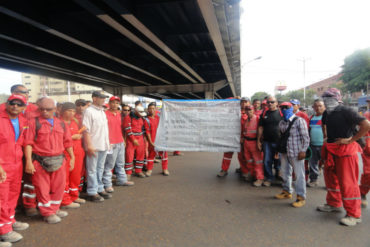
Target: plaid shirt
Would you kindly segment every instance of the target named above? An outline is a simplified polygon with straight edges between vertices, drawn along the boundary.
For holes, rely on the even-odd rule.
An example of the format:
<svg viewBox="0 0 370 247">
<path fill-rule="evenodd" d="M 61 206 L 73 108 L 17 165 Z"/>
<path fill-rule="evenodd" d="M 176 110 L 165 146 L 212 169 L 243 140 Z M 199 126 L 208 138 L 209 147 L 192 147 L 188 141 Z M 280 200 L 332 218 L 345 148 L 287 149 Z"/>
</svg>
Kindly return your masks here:
<svg viewBox="0 0 370 247">
<path fill-rule="evenodd" d="M 309 146 L 310 140 L 306 121 L 302 118 L 298 117 L 298 118 L 293 124 L 290 130 L 290 135 L 288 139 L 287 148 L 287 156 L 290 157 L 298 157 L 298 153 L 301 152 L 306 152 Z M 281 132 L 283 132 L 288 128 L 289 124 L 296 116 L 297 115 L 293 115 L 289 120 L 290 121 L 281 120 L 279 124 L 279 128 Z"/>
</svg>

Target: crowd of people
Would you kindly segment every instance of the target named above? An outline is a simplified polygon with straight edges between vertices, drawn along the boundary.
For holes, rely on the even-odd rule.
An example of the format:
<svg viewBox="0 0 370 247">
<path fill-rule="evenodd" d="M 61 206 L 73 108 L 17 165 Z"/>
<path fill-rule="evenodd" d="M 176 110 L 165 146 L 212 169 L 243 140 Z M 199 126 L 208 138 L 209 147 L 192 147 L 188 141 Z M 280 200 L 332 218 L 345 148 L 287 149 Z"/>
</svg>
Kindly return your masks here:
<svg viewBox="0 0 370 247">
<path fill-rule="evenodd" d="M 297 195 L 295 201 L 290 204 L 296 208 L 303 207 L 306 203 L 307 194 L 306 187 L 317 187 L 319 183 L 318 179 L 322 169 L 327 192 L 326 203 L 316 208 L 320 212 L 341 212 L 343 207 L 347 214 L 340 221 L 341 225 L 353 226 L 361 222 L 361 207 L 367 207 L 366 195 L 370 188 L 370 131 L 370 114 L 369 110 L 362 116 L 353 109 L 342 104 L 340 91 L 334 88 L 330 88 L 323 94 L 321 98 L 314 101 L 312 107 L 314 112 L 311 116 L 307 115 L 297 99 L 293 99 L 288 102 L 278 102 L 274 96 L 268 96 L 263 100 L 255 99 L 252 103 L 248 97 L 240 98 L 241 114 L 241 150 L 238 154 L 240 168 L 235 170 L 244 179 L 257 187 L 263 186 L 270 187 L 273 182 L 281 183 L 282 187 L 281 193 L 276 194 L 275 199 L 293 199 L 293 183 Z M 224 153 L 220 172 L 216 175 L 221 178 L 227 176 L 233 154 L 232 152 Z M 363 173 L 359 184 L 359 153 L 361 153 L 363 164 Z M 367 100 L 370 108 L 370 99 Z"/>
<path fill-rule="evenodd" d="M 82 99 L 72 102 L 57 104 L 52 98 L 42 97 L 34 104 L 28 102 L 28 89 L 22 85 L 14 85 L 11 89 L 11 96 L 0 107 L 0 247 L 10 246 L 24 237 L 17 231 L 27 230 L 29 224 L 15 220 L 16 207 L 22 207 L 28 217 L 41 215 L 46 223 L 53 224 L 59 223 L 69 213 L 63 209 L 77 209 L 88 200 L 97 203 L 111 198 L 115 186 L 133 186 L 132 175 L 142 178 L 151 177 L 154 164 L 161 159 L 163 176 L 168 176 L 168 152 L 156 152 L 154 144 L 160 116 L 155 102 L 150 103 L 146 112 L 140 101 L 133 108 L 122 103 L 118 96 L 107 97 L 103 91 L 94 91 L 90 102 Z M 337 89 L 329 89 L 322 97 L 313 103 L 314 114 L 310 117 L 300 109 L 300 102 L 296 99 L 286 102 L 277 102 L 276 97 L 268 96 L 263 101 L 257 100 L 251 101 L 245 97 L 241 98 L 241 150 L 238 154 L 240 166 L 237 170 L 245 180 L 253 182 L 254 186 L 269 186 L 276 180 L 282 180 L 282 192 L 276 195 L 276 199 L 292 199 L 294 180 L 297 198 L 291 205 L 297 208 L 304 206 L 306 201 L 306 186 L 317 187 L 322 165 L 327 192 L 326 204 L 318 207 L 318 211 L 327 212 L 340 211 L 343 206 L 347 215 L 339 222 L 350 227 L 361 222 L 361 204 L 365 206 L 370 183 L 370 143 L 365 137 L 369 136 L 370 122 L 350 108 L 342 105 L 340 93 Z M 225 153 L 218 177 L 225 177 L 228 173 L 233 153 Z M 358 152 L 362 153 L 364 168 L 360 188 L 358 184 Z M 86 192 L 86 197 L 80 198 L 81 191 Z M 104 104 L 108 97 L 110 103 Z M 173 155 L 181 155 L 178 151 Z"/>
</svg>

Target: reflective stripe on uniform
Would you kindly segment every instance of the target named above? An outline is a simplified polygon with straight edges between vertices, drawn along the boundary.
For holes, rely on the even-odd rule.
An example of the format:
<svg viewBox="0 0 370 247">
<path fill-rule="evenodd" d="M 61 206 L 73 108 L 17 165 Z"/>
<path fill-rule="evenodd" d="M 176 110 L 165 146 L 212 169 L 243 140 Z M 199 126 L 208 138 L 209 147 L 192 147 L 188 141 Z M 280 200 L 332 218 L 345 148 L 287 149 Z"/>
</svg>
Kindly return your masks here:
<svg viewBox="0 0 370 247">
<path fill-rule="evenodd" d="M 22 195 L 22 197 L 33 198 L 37 197 L 36 196 L 36 194 L 32 194 L 24 192 Z"/>
<path fill-rule="evenodd" d="M 32 185 L 26 184 L 24 184 L 24 187 L 30 189 L 34 190 L 36 188 Z"/>
<path fill-rule="evenodd" d="M 227 160 L 232 160 L 232 158 L 225 158 L 225 157 L 222 159 Z"/>
<path fill-rule="evenodd" d="M 253 163 L 253 159 L 249 159 L 251 160 L 247 160 L 247 163 Z"/>
<path fill-rule="evenodd" d="M 327 188 L 328 191 L 339 192 L 340 192 L 340 189 L 335 189 Z"/>
<path fill-rule="evenodd" d="M 12 222 L 8 222 L 6 223 L 0 224 L 0 227 L 4 227 L 2 226 L 9 224 L 7 225 L 12 224 Z"/>
<path fill-rule="evenodd" d="M 341 198 L 344 200 L 361 200 L 361 197 L 356 197 L 358 198 Z"/>
</svg>

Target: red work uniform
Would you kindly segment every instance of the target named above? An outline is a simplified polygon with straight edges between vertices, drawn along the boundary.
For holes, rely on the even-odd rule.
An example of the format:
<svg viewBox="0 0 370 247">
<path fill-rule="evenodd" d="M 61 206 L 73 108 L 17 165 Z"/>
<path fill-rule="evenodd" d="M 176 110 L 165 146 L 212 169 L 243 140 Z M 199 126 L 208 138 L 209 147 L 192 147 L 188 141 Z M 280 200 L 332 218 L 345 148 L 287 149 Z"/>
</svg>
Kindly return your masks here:
<svg viewBox="0 0 370 247">
<path fill-rule="evenodd" d="M 126 143 L 125 164 L 125 168 L 126 174 L 131 175 L 132 173 L 134 156 L 136 158 L 135 167 L 135 173 L 141 173 L 144 165 L 145 147 L 144 137 L 143 137 L 145 130 L 144 119 L 136 116 L 133 112 L 124 117 L 123 124 L 123 129 L 126 134 L 127 138 Z M 140 146 L 135 146 L 133 142 L 136 139 Z"/>
<path fill-rule="evenodd" d="M 151 139 L 153 143 L 155 142 L 157 129 L 159 124 L 160 117 L 157 115 L 153 116 L 155 117 L 147 117 L 145 123 L 145 128 L 151 136 Z M 151 170 L 153 169 L 154 159 L 156 156 L 156 152 L 154 148 L 154 147 L 149 144 L 149 148 L 148 149 L 149 153 L 147 161 L 147 170 Z M 168 168 L 168 153 L 165 151 L 160 151 L 162 152 L 158 152 L 158 153 L 162 160 L 162 170 L 167 170 Z"/>
<path fill-rule="evenodd" d="M 225 152 L 223 158 L 222 165 L 221 169 L 224 171 L 228 171 L 233 156 L 233 152 Z M 243 147 L 241 147 L 241 152 L 238 152 L 238 158 L 240 166 L 241 169 L 244 166 L 246 166 L 246 163 L 245 158 L 242 151 Z M 243 126 L 245 120 L 248 118 L 244 111 L 242 111 L 241 114 L 241 126 Z"/>
<path fill-rule="evenodd" d="M 23 168 L 22 161 L 23 154 L 22 147 L 24 140 L 24 129 L 27 128 L 27 121 L 21 114 L 18 116 L 19 128 L 19 138 L 16 140 L 14 128 L 5 109 L 1 109 L 0 112 L 0 163 L 3 169 L 6 173 L 6 180 L 2 183 L 0 183 L 0 235 L 2 235 L 12 231 L 12 225 L 15 221 L 14 217 L 18 199 L 21 190 L 22 172 Z"/>
<path fill-rule="evenodd" d="M 259 180 L 264 179 L 263 162 L 263 156 L 262 152 L 258 150 L 257 143 L 257 135 L 259 116 L 255 115 L 250 119 L 245 120 L 242 127 L 242 133 L 244 140 L 244 156 L 246 160 L 246 167 L 242 167 L 242 174 L 247 174 L 249 173 L 254 177 Z"/>
<path fill-rule="evenodd" d="M 63 198 L 61 205 L 64 206 L 68 205 L 75 201 L 79 196 L 79 190 L 81 179 L 81 172 L 83 167 L 85 154 L 84 150 L 82 146 L 82 138 L 73 140 L 73 151 L 75 158 L 74 168 L 71 172 L 69 169 L 70 157 L 68 153 L 64 149 L 64 153 L 66 160 L 66 164 L 65 168 L 66 172 L 66 183 Z M 70 124 L 64 122 L 66 127 L 68 127 L 72 136 L 76 134 L 80 134 L 79 132 L 79 128 L 78 124 L 75 120 L 71 120 Z"/>
<path fill-rule="evenodd" d="M 35 138 L 36 134 L 36 121 L 35 119 L 29 122 L 29 128 L 26 130 L 24 146 L 28 145 L 32 145 L 32 153 L 41 156 L 57 156 L 63 154 L 64 150 L 69 147 L 72 147 L 73 145 L 69 128 L 65 125 L 64 128 L 60 119 L 53 117 L 53 127 L 47 119 L 40 117 L 38 119 L 41 126 L 37 134 L 37 138 Z M 57 170 L 53 172 L 48 172 L 42 167 L 38 161 L 34 160 L 32 161 L 36 171 L 32 176 L 32 182 L 35 187 L 37 201 L 40 212 L 41 215 L 45 217 L 55 214 L 60 207 L 64 192 L 66 179 L 66 171 L 65 173 L 66 160 L 64 160 L 63 165 Z"/>
<path fill-rule="evenodd" d="M 369 192 L 370 188 L 370 132 L 369 132 L 364 136 L 366 143 L 366 144 L 363 150 L 362 158 L 363 162 L 363 173 L 361 177 L 360 190 L 361 195 L 364 196 Z M 370 113 L 368 110 L 364 115 L 367 119 L 368 120 L 370 121 Z"/>
<path fill-rule="evenodd" d="M 309 124 L 310 120 L 307 114 L 301 111 L 299 111 L 295 113 L 295 115 L 302 118 L 306 121 L 308 130 L 309 128 Z"/>
</svg>

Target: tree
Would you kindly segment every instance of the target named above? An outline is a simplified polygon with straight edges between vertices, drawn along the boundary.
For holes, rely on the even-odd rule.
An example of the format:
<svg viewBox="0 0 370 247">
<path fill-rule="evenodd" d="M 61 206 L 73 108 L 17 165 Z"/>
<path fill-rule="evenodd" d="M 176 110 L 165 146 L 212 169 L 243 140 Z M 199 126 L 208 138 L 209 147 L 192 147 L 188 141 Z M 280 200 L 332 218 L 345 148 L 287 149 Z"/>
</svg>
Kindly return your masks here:
<svg viewBox="0 0 370 247">
<path fill-rule="evenodd" d="M 261 91 L 259 92 L 257 92 L 254 94 L 253 95 L 251 98 L 252 102 L 254 99 L 258 99 L 262 101 L 265 97 L 269 95 L 268 93 Z"/>
<path fill-rule="evenodd" d="M 276 95 L 277 100 L 282 102 L 286 101 L 290 101 L 292 99 L 297 99 L 301 102 L 301 106 L 307 105 L 306 106 L 306 107 L 312 105 L 313 102 L 315 98 L 314 99 L 315 91 L 312 89 L 306 89 L 306 98 L 304 101 L 304 93 L 303 89 L 298 90 L 289 91 L 285 94 L 281 95 L 280 94 Z"/>
<path fill-rule="evenodd" d="M 342 74 L 343 74 L 341 78 L 343 81 L 347 90 L 347 91 L 354 92 L 364 90 L 362 91 L 367 92 L 367 85 L 370 84 L 370 46 L 369 48 L 355 51 L 354 53 L 346 57 L 344 61 L 344 65 L 342 67 Z"/>
</svg>

